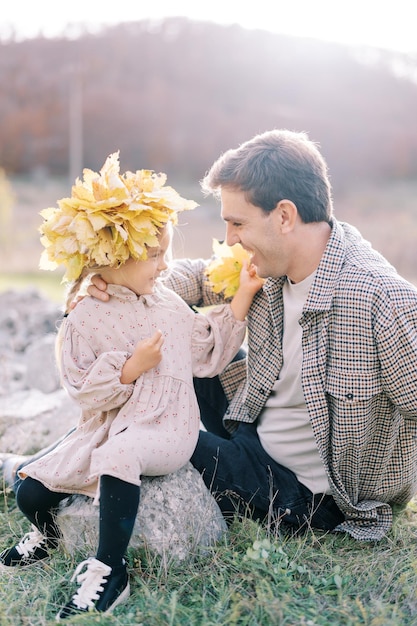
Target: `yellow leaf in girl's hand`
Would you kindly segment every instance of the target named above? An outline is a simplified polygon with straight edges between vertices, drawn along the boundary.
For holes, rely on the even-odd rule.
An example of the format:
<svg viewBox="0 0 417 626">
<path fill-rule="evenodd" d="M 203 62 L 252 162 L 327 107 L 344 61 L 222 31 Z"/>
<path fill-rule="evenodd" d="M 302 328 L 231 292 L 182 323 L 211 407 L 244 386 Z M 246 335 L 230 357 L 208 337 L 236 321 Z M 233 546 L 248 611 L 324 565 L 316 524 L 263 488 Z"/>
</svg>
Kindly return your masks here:
<svg viewBox="0 0 417 626">
<path fill-rule="evenodd" d="M 239 243 L 229 247 L 226 243 L 221 243 L 217 240 L 213 240 L 213 250 L 215 257 L 210 263 L 206 269 L 209 284 L 215 293 L 219 293 L 223 292 L 225 298 L 233 297 L 239 286 L 241 270 L 245 261 L 250 261 L 251 255 Z"/>
</svg>

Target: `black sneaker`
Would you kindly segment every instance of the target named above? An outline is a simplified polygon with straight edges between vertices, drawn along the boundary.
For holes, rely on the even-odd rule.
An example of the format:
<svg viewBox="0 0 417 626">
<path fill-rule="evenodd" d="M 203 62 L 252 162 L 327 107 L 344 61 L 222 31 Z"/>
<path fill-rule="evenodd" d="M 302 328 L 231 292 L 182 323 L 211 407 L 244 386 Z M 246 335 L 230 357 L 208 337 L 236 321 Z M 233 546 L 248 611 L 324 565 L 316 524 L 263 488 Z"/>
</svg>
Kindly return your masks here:
<svg viewBox="0 0 417 626">
<path fill-rule="evenodd" d="M 56 617 L 57 622 L 63 619 L 69 618 L 80 613 L 92 611 L 105 612 L 110 612 L 118 605 L 126 601 L 130 594 L 130 588 L 126 566 L 125 562 L 119 567 L 113 569 L 109 566 L 94 558 L 90 558 L 78 565 L 70 582 L 76 579 L 80 586 L 77 592 L 73 595 L 71 599 L 59 612 Z M 84 572 L 80 573 L 84 568 L 86 568 Z"/>
<path fill-rule="evenodd" d="M 47 538 L 32 524 L 32 531 L 26 534 L 16 546 L 5 550 L 0 555 L 0 568 L 8 568 L 29 566 L 50 556 L 47 547 Z"/>
</svg>

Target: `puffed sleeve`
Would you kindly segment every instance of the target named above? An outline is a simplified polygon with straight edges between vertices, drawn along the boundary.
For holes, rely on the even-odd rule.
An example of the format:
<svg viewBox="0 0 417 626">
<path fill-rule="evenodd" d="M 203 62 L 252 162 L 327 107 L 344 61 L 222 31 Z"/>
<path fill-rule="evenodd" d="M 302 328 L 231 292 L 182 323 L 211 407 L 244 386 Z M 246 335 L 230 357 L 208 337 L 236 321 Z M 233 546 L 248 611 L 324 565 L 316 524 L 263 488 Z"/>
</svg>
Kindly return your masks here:
<svg viewBox="0 0 417 626">
<path fill-rule="evenodd" d="M 105 352 L 97 356 L 88 343 L 67 318 L 65 328 L 60 331 L 63 333 L 60 360 L 61 372 L 63 384 L 70 396 L 76 400 L 83 409 L 96 409 L 102 411 L 107 411 L 124 405 L 133 392 L 134 384 L 121 384 L 120 377 L 122 368 L 126 360 L 130 355 L 124 351 Z"/>
<path fill-rule="evenodd" d="M 197 377 L 212 377 L 220 373 L 230 362 L 238 351 L 244 340 L 246 332 L 246 321 L 235 320 L 230 305 L 220 305 L 213 308 L 204 314 L 195 314 L 192 338 L 192 353 L 193 375 Z"/>
</svg>

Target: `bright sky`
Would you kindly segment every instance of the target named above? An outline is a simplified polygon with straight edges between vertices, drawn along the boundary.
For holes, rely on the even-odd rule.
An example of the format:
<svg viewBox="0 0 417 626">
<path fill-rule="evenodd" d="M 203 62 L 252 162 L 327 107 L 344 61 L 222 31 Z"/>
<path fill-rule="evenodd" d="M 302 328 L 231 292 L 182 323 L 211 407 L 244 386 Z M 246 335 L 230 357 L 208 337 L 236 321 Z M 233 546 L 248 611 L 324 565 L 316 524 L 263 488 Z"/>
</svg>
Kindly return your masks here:
<svg viewBox="0 0 417 626">
<path fill-rule="evenodd" d="M 211 0 L 118 0 L 114 1 L 72 0 L 64 3 L 56 0 L 7 0 L 2 3 L 0 19 L 0 37 L 7 37 L 13 27 L 18 35 L 31 37 L 42 33 L 46 37 L 59 35 L 64 27 L 71 23 L 106 24 L 179 15 L 198 20 L 211 21 L 223 24 L 237 23 L 246 28 L 258 28 L 285 34 L 310 37 L 347 44 L 372 46 L 410 53 L 417 53 L 417 41 L 415 21 L 416 0 Z"/>
</svg>

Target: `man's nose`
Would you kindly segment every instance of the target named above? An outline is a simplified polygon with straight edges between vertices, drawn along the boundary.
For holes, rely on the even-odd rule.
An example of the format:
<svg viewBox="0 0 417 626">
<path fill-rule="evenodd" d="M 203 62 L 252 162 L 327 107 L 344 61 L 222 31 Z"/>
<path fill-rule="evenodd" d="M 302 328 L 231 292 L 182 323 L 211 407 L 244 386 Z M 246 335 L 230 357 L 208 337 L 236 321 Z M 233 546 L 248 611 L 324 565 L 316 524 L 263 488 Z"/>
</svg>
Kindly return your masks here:
<svg viewBox="0 0 417 626">
<path fill-rule="evenodd" d="M 226 242 L 228 246 L 232 246 L 236 244 L 236 243 L 240 243 L 240 240 L 238 235 L 236 231 L 232 226 L 228 224 L 226 227 Z"/>
</svg>

